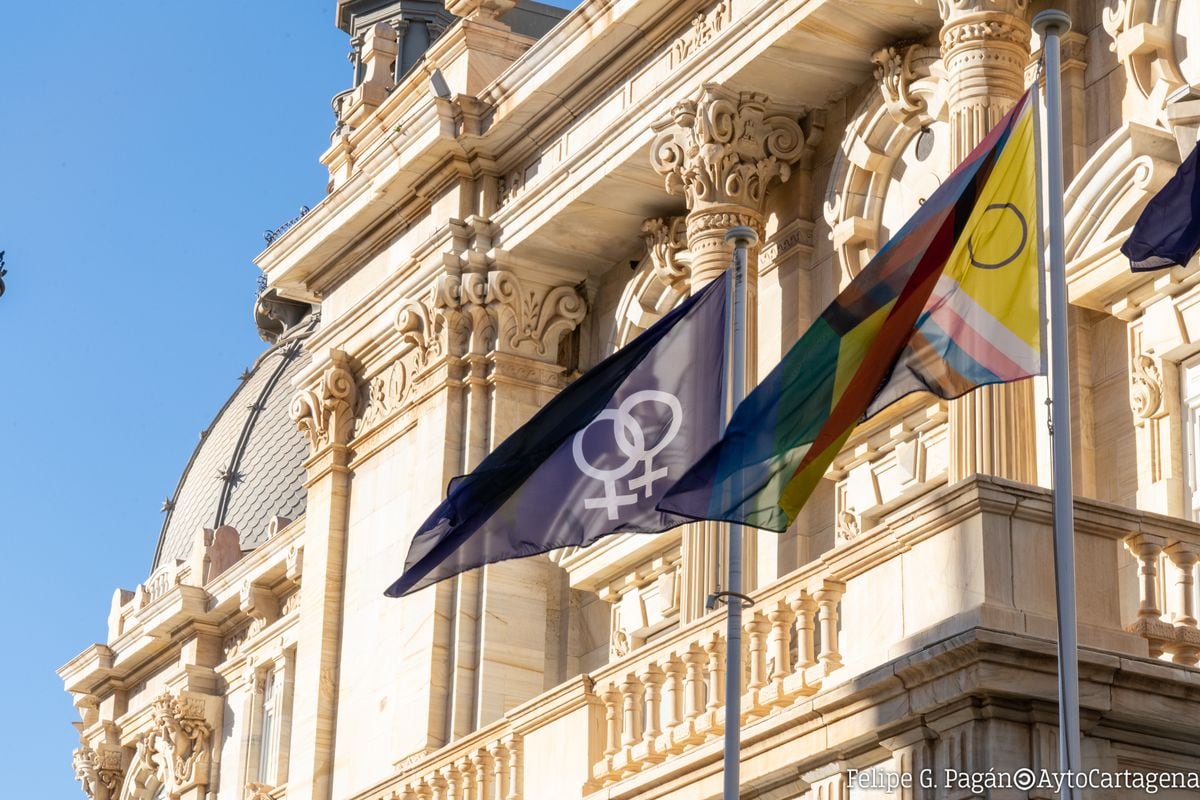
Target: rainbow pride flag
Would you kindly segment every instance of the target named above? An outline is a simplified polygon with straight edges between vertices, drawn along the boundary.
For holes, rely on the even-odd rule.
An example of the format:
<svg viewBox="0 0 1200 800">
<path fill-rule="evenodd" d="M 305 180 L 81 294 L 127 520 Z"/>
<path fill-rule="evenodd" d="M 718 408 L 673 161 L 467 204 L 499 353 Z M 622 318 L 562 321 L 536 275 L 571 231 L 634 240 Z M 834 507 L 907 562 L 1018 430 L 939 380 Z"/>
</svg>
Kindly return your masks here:
<svg viewBox="0 0 1200 800">
<path fill-rule="evenodd" d="M 1036 191 L 1031 94 L 1027 93 L 818 318 L 758 387 L 737 407 L 724 436 L 668 492 L 657 508 L 692 518 L 735 521 L 779 532 L 787 529 L 859 422 L 910 392 L 924 390 L 949 400 L 980 386 L 1044 374 L 1042 286 L 1037 254 Z"/>
</svg>

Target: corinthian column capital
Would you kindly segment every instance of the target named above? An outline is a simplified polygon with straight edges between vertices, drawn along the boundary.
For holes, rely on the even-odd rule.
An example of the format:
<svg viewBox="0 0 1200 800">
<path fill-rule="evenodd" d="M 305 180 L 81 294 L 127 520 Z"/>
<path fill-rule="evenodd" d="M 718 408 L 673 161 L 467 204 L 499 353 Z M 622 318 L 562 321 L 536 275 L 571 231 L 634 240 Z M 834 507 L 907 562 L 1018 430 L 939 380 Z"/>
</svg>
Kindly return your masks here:
<svg viewBox="0 0 1200 800">
<path fill-rule="evenodd" d="M 795 120 L 781 115 L 766 116 L 768 97 L 755 93 L 737 93 L 712 83 L 704 85 L 697 99 L 684 100 L 675 106 L 669 119 L 655 125 L 656 136 L 652 152 L 653 167 L 664 176 L 667 192 L 684 195 L 690 211 L 695 211 L 716 205 L 733 205 L 756 211 L 760 209 L 768 185 L 776 176 L 785 182 L 790 175 L 790 164 L 800 156 L 804 143 L 803 131 Z"/>
<path fill-rule="evenodd" d="M 791 164 L 801 156 L 805 145 L 805 135 L 795 118 L 767 112 L 768 97 L 754 92 L 734 92 L 718 84 L 705 84 L 697 96 L 677 103 L 669 118 L 656 123 L 651 162 L 656 171 L 663 175 L 667 192 L 685 197 L 688 206 L 687 233 L 689 248 L 693 254 L 692 289 L 699 288 L 728 267 L 730 249 L 723 239 L 727 228 L 743 225 L 762 231 L 762 207 L 768 185 L 777 178 L 785 182 L 791 175 Z"/>
</svg>

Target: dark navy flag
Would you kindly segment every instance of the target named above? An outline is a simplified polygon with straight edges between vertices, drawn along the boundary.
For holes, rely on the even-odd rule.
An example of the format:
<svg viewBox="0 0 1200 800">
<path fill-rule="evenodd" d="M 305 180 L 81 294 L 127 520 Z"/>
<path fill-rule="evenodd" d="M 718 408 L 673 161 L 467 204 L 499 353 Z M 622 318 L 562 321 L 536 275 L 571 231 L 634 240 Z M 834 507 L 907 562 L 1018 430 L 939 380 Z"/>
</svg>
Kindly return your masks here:
<svg viewBox="0 0 1200 800">
<path fill-rule="evenodd" d="M 572 383 L 484 459 L 471 474 L 452 480 L 446 500 L 430 515 L 412 540 L 402 576 L 385 591 L 396 598 L 479 566 L 569 546 L 587 546 L 606 535 L 621 532 L 659 532 L 692 520 L 655 509 L 655 504 L 695 461 L 719 439 L 723 410 L 724 348 L 729 277 L 728 273 L 682 303 L 630 343 Z"/>
<path fill-rule="evenodd" d="M 1197 160 L 1200 148 L 1194 148 L 1167 183 L 1149 202 L 1134 226 L 1127 241 L 1121 246 L 1121 252 L 1129 258 L 1132 271 L 1146 271 L 1174 265 L 1185 266 L 1200 247 L 1200 184 L 1197 180 Z"/>
</svg>

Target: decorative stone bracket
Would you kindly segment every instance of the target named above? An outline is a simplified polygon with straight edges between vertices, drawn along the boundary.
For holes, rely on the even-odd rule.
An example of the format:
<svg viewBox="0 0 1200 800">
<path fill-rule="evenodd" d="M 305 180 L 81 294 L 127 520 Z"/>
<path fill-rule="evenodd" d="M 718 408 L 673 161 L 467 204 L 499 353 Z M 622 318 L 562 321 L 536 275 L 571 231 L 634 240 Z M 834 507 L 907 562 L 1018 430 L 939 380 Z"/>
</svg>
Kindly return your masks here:
<svg viewBox="0 0 1200 800">
<path fill-rule="evenodd" d="M 561 342 L 585 317 L 588 305 L 580 285 L 550 285 L 522 278 L 512 271 L 495 267 L 492 252 L 494 229 L 485 219 L 453 221 L 454 243 L 452 251 L 443 255 L 447 271 L 436 279 L 423 298 L 402 300 L 392 331 L 400 337 L 400 347 L 392 349 L 390 357 L 367 369 L 359 391 L 357 436 L 375 427 L 413 402 L 415 382 L 444 357 L 470 360 L 476 369 L 487 370 L 487 361 L 506 356 L 524 358 L 548 366 L 557 364 Z"/>
<path fill-rule="evenodd" d="M 122 749 L 117 744 L 101 743 L 96 750 L 84 743 L 73 753 L 73 764 L 76 778 L 80 783 L 85 794 L 93 800 L 117 800 L 124 772 L 122 765 Z"/>
<path fill-rule="evenodd" d="M 646 246 L 647 254 L 655 275 L 664 285 L 682 295 L 686 295 L 689 287 L 690 269 L 690 259 L 687 252 L 686 219 L 682 217 L 675 216 L 644 220 L 642 233 Z"/>
<path fill-rule="evenodd" d="M 308 439 L 311 451 L 315 453 L 332 444 L 348 444 L 353 430 L 355 401 L 357 397 L 357 387 L 349 357 L 343 351 L 335 349 L 330 351 L 328 364 L 315 377 L 315 386 L 298 391 L 291 404 L 290 415 Z"/>
</svg>

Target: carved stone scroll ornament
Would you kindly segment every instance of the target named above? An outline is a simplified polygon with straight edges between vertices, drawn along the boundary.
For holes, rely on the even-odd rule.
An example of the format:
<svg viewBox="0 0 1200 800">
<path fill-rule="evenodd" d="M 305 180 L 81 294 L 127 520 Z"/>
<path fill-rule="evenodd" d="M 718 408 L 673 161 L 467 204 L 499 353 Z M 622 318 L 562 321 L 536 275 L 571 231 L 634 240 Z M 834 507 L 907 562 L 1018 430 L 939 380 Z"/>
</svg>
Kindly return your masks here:
<svg viewBox="0 0 1200 800">
<path fill-rule="evenodd" d="M 915 127 L 927 125 L 939 116 L 944 99 L 944 91 L 938 91 L 941 87 L 940 70 L 936 68 L 940 61 L 940 48 L 919 43 L 901 43 L 880 49 L 873 54 L 874 72 L 888 114 L 899 124 Z"/>
<path fill-rule="evenodd" d="M 315 388 L 300 390 L 293 399 L 290 409 L 290 416 L 308 439 L 312 453 L 316 452 L 331 444 L 345 444 L 349 442 L 353 430 L 357 385 L 349 366 L 349 359 L 342 351 L 334 350 L 331 354 L 331 359 Z"/>
<path fill-rule="evenodd" d="M 94 800 L 116 800 L 123 776 L 121 765 L 121 752 L 119 748 L 102 746 L 99 753 L 85 743 L 74 751 L 73 760 L 75 775 L 86 795 Z"/>
<path fill-rule="evenodd" d="M 1146 421 L 1162 417 L 1165 413 L 1163 398 L 1163 383 L 1162 372 L 1158 360 L 1145 354 L 1138 354 L 1132 360 L 1130 401 L 1136 424 L 1143 425 Z"/>
<path fill-rule="evenodd" d="M 680 258 L 681 253 L 687 249 L 686 222 L 683 217 L 665 217 L 661 218 L 648 219 L 643 223 L 642 230 L 647 252 L 656 277 L 666 286 L 682 293 L 687 293 L 690 266 Z"/>
</svg>

